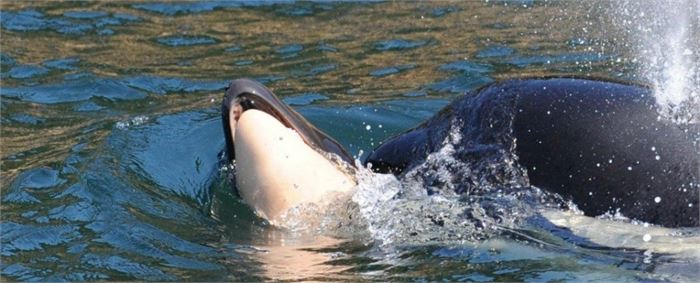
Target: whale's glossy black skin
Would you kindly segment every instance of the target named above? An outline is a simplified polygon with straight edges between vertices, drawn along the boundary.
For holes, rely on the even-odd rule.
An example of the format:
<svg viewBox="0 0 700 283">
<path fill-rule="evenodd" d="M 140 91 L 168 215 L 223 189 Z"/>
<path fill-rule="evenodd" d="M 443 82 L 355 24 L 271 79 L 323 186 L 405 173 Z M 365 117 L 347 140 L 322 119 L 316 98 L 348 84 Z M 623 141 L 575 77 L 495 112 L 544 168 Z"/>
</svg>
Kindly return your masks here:
<svg viewBox="0 0 700 283">
<path fill-rule="evenodd" d="M 299 114 L 290 107 L 278 99 L 271 91 L 261 84 L 255 81 L 248 79 L 238 79 L 231 82 L 227 88 L 222 104 L 222 116 L 223 128 L 226 141 L 226 150 L 229 162 L 235 159 L 235 150 L 229 124 L 229 118 L 231 114 L 231 109 L 237 104 L 241 105 L 243 112 L 250 109 L 256 109 L 267 113 L 274 117 L 287 127 L 296 131 L 305 142 L 313 148 L 337 155 L 351 166 L 354 166 L 354 160 L 339 143 L 318 129 L 307 121 Z"/>
<path fill-rule="evenodd" d="M 615 82 L 569 78 L 546 78 L 542 79 L 516 79 L 493 84 L 460 98 L 446 107 L 432 118 L 417 127 L 390 139 L 374 150 L 366 161 L 378 172 L 390 172 L 399 175 L 424 162 L 427 155 L 440 149 L 449 129 L 451 121 L 481 119 L 472 124 L 472 131 L 486 131 L 495 123 L 506 123 L 504 128 L 515 141 L 515 151 L 520 165 L 526 169 L 530 184 L 570 199 L 587 215 L 594 216 L 617 211 L 631 218 L 668 227 L 699 226 L 700 156 L 700 126 L 696 124 L 680 126 L 659 116 L 651 90 L 642 86 Z M 485 112 L 506 109 L 507 116 L 493 118 Z"/>
</svg>

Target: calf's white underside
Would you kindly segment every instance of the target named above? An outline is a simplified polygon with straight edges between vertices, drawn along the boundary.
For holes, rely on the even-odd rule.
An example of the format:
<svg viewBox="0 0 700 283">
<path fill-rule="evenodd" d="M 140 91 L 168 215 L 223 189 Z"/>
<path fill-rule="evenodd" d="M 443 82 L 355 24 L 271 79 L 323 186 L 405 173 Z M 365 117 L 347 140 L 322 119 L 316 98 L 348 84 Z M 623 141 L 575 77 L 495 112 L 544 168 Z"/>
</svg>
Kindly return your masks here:
<svg viewBox="0 0 700 283">
<path fill-rule="evenodd" d="M 325 200 L 333 199 L 328 196 L 334 193 L 341 193 L 348 192 L 355 187 L 355 181 L 334 164 L 304 142 L 296 131 L 286 127 L 268 113 L 253 109 L 243 112 L 235 126 L 236 181 L 239 193 L 244 201 L 248 204 L 261 216 L 273 222 L 291 208 L 304 203 L 312 203 L 326 206 Z"/>
</svg>

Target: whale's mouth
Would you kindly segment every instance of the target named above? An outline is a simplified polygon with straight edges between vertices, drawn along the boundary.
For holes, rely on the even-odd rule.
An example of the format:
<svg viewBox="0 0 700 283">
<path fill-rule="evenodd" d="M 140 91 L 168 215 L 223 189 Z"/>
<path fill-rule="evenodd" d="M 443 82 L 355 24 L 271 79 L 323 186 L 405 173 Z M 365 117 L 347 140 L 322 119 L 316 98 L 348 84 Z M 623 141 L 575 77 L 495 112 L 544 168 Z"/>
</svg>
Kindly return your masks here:
<svg viewBox="0 0 700 283">
<path fill-rule="evenodd" d="M 286 127 L 296 131 L 305 143 L 316 150 L 337 155 L 350 166 L 354 166 L 353 159 L 339 143 L 321 131 L 311 124 L 293 109 L 284 103 L 271 91 L 261 84 L 252 80 L 244 79 L 237 79 L 230 83 L 226 90 L 225 96 L 222 105 L 222 120 L 226 143 L 226 150 L 229 162 L 235 160 L 235 134 L 236 124 L 243 112 L 253 109 L 265 112 L 276 119 Z M 266 129 L 260 129 L 262 132 Z"/>
</svg>

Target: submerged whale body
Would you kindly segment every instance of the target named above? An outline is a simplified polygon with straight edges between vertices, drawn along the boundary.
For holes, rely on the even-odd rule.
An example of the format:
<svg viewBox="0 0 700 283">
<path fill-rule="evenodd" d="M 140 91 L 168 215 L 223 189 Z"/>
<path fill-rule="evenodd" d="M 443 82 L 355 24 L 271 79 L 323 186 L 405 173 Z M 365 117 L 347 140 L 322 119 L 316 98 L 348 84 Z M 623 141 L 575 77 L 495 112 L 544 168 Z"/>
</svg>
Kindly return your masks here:
<svg viewBox="0 0 700 283">
<path fill-rule="evenodd" d="M 569 199 L 589 217 L 618 212 L 627 217 L 669 227 L 699 226 L 700 170 L 700 125 L 679 125 L 659 116 L 654 98 L 649 88 L 626 83 L 569 78 L 550 78 L 545 79 L 516 79 L 493 84 L 460 98 L 417 127 L 383 142 L 364 162 L 372 164 L 372 169 L 383 173 L 390 172 L 401 176 L 423 164 L 430 155 L 440 150 L 456 131 L 462 138 L 457 139 L 455 158 L 466 160 L 478 158 L 491 145 L 503 145 L 495 148 L 514 152 L 516 162 L 529 184 Z M 469 187 L 468 177 L 460 177 L 460 183 L 453 189 L 458 193 L 471 193 L 475 189 Z M 454 175 L 467 174 L 470 172 L 450 172 Z"/>
</svg>

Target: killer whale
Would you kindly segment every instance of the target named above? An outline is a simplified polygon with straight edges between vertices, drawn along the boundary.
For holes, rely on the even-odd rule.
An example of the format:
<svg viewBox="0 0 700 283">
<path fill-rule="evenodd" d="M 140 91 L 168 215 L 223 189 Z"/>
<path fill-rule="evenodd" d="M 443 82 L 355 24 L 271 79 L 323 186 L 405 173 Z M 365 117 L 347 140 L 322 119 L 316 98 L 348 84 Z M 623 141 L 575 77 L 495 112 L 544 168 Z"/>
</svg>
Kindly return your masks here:
<svg viewBox="0 0 700 283">
<path fill-rule="evenodd" d="M 517 157 L 516 161 L 525 171 L 530 184 L 569 199 L 588 216 L 619 212 L 627 217 L 668 227 L 699 226 L 700 158 L 700 126 L 696 124 L 678 125 L 660 115 L 650 88 L 630 83 L 574 78 L 532 78 L 510 80 L 494 83 L 457 99 L 431 118 L 418 126 L 385 141 L 373 151 L 365 161 L 375 172 L 390 173 L 400 176 L 424 162 L 428 156 L 443 147 L 445 138 L 455 124 L 464 123 L 462 134 L 472 138 L 460 140 L 461 151 L 456 154 L 459 158 L 473 158 L 472 147 L 501 143 L 511 145 Z M 458 186 L 455 190 L 460 194 L 469 191 Z"/>
<path fill-rule="evenodd" d="M 469 139 L 462 139 L 463 156 L 475 155 L 468 152 L 470 146 L 501 143 L 510 144 L 530 184 L 570 199 L 588 216 L 619 212 L 628 217 L 668 227 L 698 226 L 698 202 L 700 187 L 700 128 L 697 124 L 679 125 L 659 116 L 654 98 L 649 87 L 619 82 L 571 78 L 534 78 L 510 80 L 492 84 L 459 98 L 419 126 L 384 142 L 365 160 L 376 172 L 402 174 L 424 162 L 427 156 L 441 148 L 445 137 L 457 122 L 468 122 Z M 235 134 L 237 121 L 246 110 L 258 110 L 268 115 L 250 115 L 264 121 L 276 121 L 285 128 L 295 131 L 307 146 L 320 153 L 327 153 L 336 169 L 353 167 L 352 158 L 340 144 L 312 125 L 263 86 L 253 81 L 243 79 L 232 82 L 227 89 L 222 106 L 222 118 L 229 160 L 236 159 Z M 457 186 L 456 193 L 466 193 L 471 191 Z M 267 130 L 251 127 L 250 134 Z"/>
<path fill-rule="evenodd" d="M 339 143 L 309 123 L 300 115 L 281 101 L 268 89 L 255 81 L 244 79 L 234 80 L 228 87 L 222 105 L 222 121 L 227 147 L 228 162 L 236 161 L 234 187 L 241 198 L 260 216 L 273 223 L 281 221 L 290 208 L 305 204 L 322 205 L 332 199 L 332 195 L 342 194 L 351 191 L 356 184 L 352 172 L 353 166 L 352 159 Z"/>
</svg>

